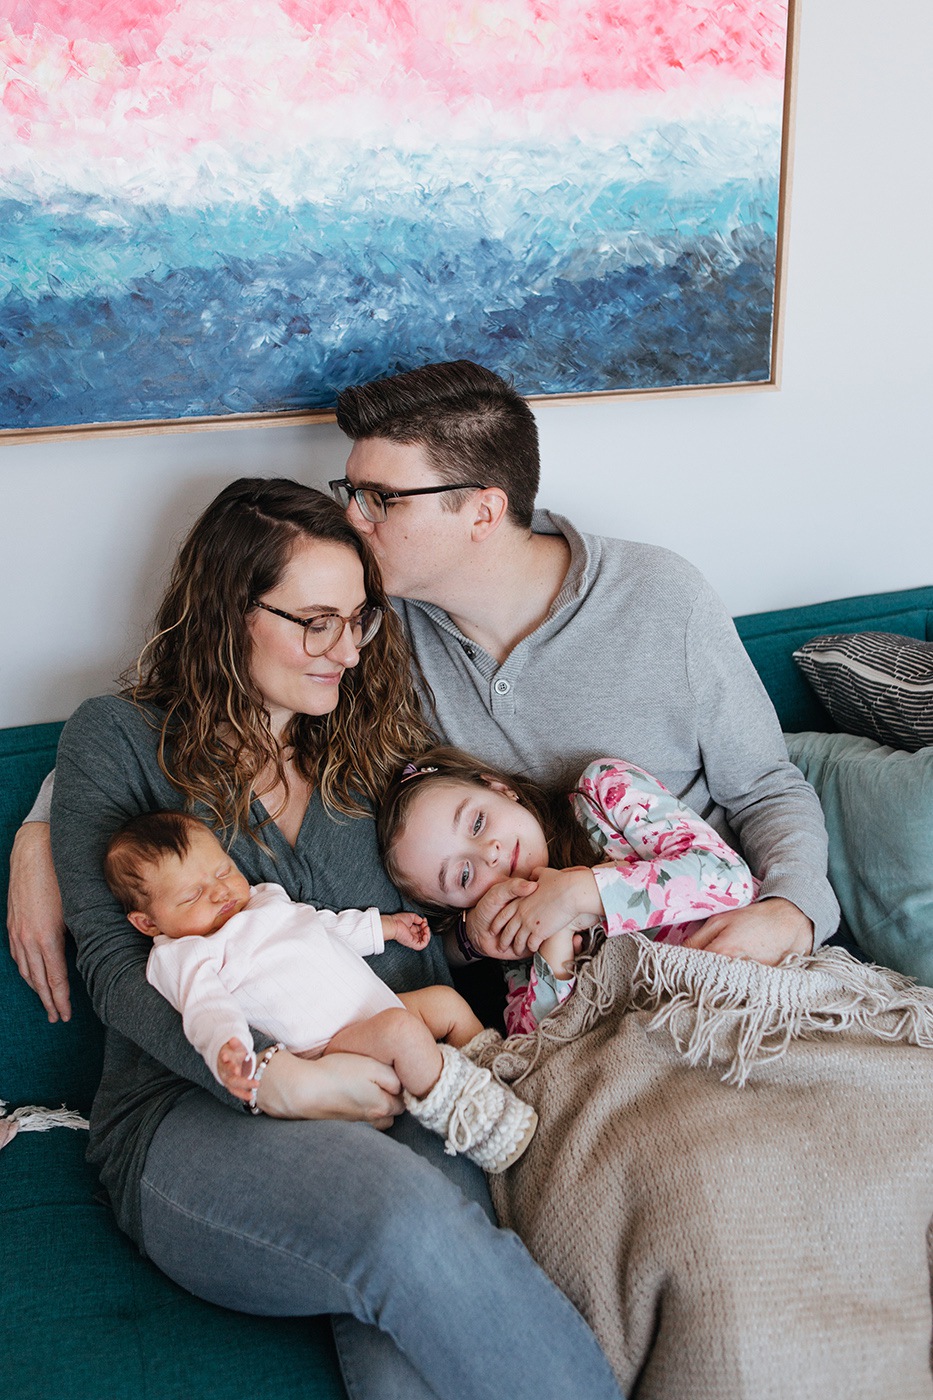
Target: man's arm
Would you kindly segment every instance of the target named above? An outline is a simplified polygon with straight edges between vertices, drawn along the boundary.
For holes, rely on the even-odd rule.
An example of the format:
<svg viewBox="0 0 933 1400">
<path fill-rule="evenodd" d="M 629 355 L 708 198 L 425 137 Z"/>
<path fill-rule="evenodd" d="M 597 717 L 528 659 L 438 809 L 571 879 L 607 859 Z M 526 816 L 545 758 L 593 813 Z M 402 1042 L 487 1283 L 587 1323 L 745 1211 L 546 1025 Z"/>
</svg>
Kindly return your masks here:
<svg viewBox="0 0 933 1400">
<path fill-rule="evenodd" d="M 66 931 L 59 888 L 52 856 L 48 816 L 37 818 L 31 813 L 16 835 L 11 853 L 7 916 L 11 953 L 23 978 L 40 997 L 50 1022 L 69 1021 L 71 1013 L 65 946 Z"/>
<path fill-rule="evenodd" d="M 720 600 L 704 582 L 695 601 L 686 632 L 686 664 L 688 680 L 697 708 L 697 729 L 709 794 L 722 808 L 748 862 L 761 883 L 760 905 L 716 917 L 734 929 L 744 924 L 763 933 L 767 923 L 780 928 L 776 943 L 787 942 L 786 951 L 797 950 L 804 930 L 812 926 L 814 947 L 823 943 L 838 927 L 839 908 L 827 878 L 827 835 L 818 796 L 789 759 L 775 710 Z"/>
</svg>

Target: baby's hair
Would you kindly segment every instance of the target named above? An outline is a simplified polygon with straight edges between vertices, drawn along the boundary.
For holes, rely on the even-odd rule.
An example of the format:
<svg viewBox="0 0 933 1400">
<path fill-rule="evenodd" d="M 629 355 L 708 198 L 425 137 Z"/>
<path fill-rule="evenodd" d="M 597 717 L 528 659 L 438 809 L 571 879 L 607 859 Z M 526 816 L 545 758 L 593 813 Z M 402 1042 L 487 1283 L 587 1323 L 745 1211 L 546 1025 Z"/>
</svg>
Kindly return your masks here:
<svg viewBox="0 0 933 1400">
<path fill-rule="evenodd" d="M 394 856 L 394 848 L 404 830 L 412 804 L 420 791 L 430 784 L 457 782 L 488 788 L 491 782 L 500 782 L 517 793 L 520 803 L 530 811 L 540 823 L 546 839 L 551 863 L 560 869 L 575 865 L 593 866 L 599 858 L 573 813 L 567 794 L 574 783 L 547 788 L 520 774 L 511 773 L 453 746 L 436 746 L 419 756 L 400 773 L 388 788 L 377 815 L 377 834 L 383 862 L 391 879 L 403 893 L 418 898 L 416 891 L 408 889 Z M 438 906 L 429 906 L 429 912 L 442 915 L 448 911 Z"/>
<path fill-rule="evenodd" d="M 171 854 L 181 859 L 188 853 L 192 829 L 201 824 L 198 819 L 182 812 L 172 811 L 159 811 L 137 815 L 132 818 L 110 838 L 104 860 L 104 873 L 107 884 L 126 912 L 145 911 L 151 896 L 143 875 L 145 868 L 158 863 Z"/>
</svg>

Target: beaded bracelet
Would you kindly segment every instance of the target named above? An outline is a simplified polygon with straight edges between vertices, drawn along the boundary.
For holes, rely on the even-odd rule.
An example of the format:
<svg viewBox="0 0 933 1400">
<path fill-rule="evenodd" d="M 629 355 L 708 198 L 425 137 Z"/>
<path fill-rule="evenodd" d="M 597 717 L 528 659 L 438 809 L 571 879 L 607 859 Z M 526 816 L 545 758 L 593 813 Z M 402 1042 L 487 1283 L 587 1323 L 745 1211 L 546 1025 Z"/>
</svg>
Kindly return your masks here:
<svg viewBox="0 0 933 1400">
<path fill-rule="evenodd" d="M 455 924 L 455 935 L 458 948 L 467 963 L 484 959 L 485 955 L 477 950 L 468 938 L 466 923 L 466 912 L 461 910 Z"/>
<path fill-rule="evenodd" d="M 254 1115 L 260 1115 L 263 1111 L 257 1103 L 258 1094 L 262 1078 L 271 1060 L 278 1051 L 285 1049 L 283 1042 L 278 1042 L 266 1048 L 257 1065 L 254 1076 L 255 1083 L 250 1093 L 248 1104 L 249 1111 Z"/>
</svg>

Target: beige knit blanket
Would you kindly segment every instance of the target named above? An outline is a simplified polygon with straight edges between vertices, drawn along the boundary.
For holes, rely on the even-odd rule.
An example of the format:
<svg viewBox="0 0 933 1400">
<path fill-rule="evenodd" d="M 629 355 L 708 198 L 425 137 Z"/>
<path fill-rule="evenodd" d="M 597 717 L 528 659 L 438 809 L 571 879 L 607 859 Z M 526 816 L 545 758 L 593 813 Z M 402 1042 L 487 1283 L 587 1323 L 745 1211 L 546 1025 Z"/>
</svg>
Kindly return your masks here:
<svg viewBox="0 0 933 1400">
<path fill-rule="evenodd" d="M 776 970 L 627 936 L 611 940 L 581 969 L 576 994 L 531 1037 L 513 1037 L 489 1062 L 535 1106 L 542 1122 L 524 1159 L 490 1184 L 501 1222 L 520 1233 L 537 1259 L 591 1322 L 628 1397 L 644 1400 L 931 1400 L 931 1296 L 928 1242 L 933 1198 L 933 992 L 829 949 Z"/>
</svg>

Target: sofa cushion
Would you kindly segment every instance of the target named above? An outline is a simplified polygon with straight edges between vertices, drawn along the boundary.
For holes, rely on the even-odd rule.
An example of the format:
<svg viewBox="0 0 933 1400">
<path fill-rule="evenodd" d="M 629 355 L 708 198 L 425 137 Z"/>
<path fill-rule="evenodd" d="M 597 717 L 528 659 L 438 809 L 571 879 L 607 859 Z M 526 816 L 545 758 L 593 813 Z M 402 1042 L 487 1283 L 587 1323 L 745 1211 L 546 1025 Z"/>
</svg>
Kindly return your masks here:
<svg viewBox="0 0 933 1400">
<path fill-rule="evenodd" d="M 810 732 L 786 735 L 790 756 L 819 793 L 829 836 L 829 876 L 840 903 L 845 923 L 860 948 L 876 961 L 933 986 L 933 747 L 912 753 L 884 746 L 864 737 Z"/>
<path fill-rule="evenodd" d="M 794 659 L 841 730 L 912 751 L 933 744 L 933 643 L 891 633 L 873 631 L 848 635 L 833 634 L 815 637 L 793 653 Z"/>
<path fill-rule="evenodd" d="M 0 1153 L 0 1297 L 0 1348 L 17 1400 L 138 1400 L 147 1395 L 163 1400 L 189 1400 L 192 1395 L 208 1395 L 213 1400 L 241 1400 L 245 1396 L 274 1396 L 276 1400 L 343 1400 L 344 1393 L 327 1320 L 245 1317 L 193 1298 L 150 1264 L 118 1230 L 109 1208 L 95 1199 L 95 1176 L 84 1160 L 87 1133 L 56 1129 L 46 1133 L 20 1133 Z"/>
<path fill-rule="evenodd" d="M 3 935 L 0 939 L 0 998 L 4 1027 L 16 1026 L 16 1056 L 7 1056 L 0 1077 L 0 1097 L 15 1106 L 31 1102 L 57 1107 L 64 1103 L 87 1114 L 100 1077 L 103 1033 L 89 1003 L 85 988 L 74 967 L 74 948 L 69 939 L 70 982 L 73 1013 L 71 1022 L 50 1024 L 41 1003 L 21 977 L 10 953 L 5 923 L 8 868 L 6 860 L 0 863 L 0 900 L 4 918 Z M 17 828 L 31 806 L 43 777 L 54 764 L 61 723 L 0 730 L 0 849 L 8 853 Z"/>
</svg>

